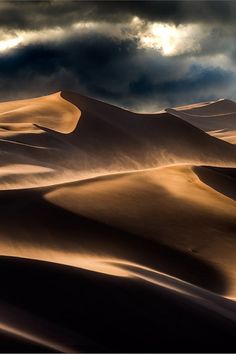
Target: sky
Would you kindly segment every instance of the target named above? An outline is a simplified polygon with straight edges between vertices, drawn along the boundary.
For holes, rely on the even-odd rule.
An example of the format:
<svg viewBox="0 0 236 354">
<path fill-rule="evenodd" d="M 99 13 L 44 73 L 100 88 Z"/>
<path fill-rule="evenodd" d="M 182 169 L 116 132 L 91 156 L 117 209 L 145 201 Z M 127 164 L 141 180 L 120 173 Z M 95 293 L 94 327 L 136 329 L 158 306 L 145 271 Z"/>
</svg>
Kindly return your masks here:
<svg viewBox="0 0 236 354">
<path fill-rule="evenodd" d="M 236 1 L 189 1 L 73 1 L 67 0 L 33 1 L 0 1 L 0 101 L 39 96 L 62 90 L 75 91 L 138 112 L 155 112 L 164 108 L 221 98 L 236 99 Z"/>
</svg>

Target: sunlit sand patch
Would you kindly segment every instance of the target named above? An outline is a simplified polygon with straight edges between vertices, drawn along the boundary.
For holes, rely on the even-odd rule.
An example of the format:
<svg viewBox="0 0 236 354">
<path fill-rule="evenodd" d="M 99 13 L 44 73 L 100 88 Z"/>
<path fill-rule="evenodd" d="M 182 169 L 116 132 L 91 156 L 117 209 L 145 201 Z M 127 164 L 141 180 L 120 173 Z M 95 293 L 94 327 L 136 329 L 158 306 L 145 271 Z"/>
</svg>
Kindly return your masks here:
<svg viewBox="0 0 236 354">
<path fill-rule="evenodd" d="M 2 123 L 1 121 L 0 126 L 0 136 L 4 136 L 3 137 L 7 136 L 16 135 L 23 132 L 31 133 L 36 134 L 42 134 L 43 132 L 42 130 L 37 127 L 34 123 L 26 123 L 22 122 L 14 123 Z"/>
<path fill-rule="evenodd" d="M 0 142 L 5 143 L 3 142 L 8 143 L 15 145 L 17 145 L 25 147 L 34 148 L 32 149 L 48 150 L 49 148 L 43 146 L 35 145 L 24 143 L 18 142 L 13 140 L 5 139 L 1 139 L 0 137 Z"/>
<path fill-rule="evenodd" d="M 30 164 L 14 164 L 10 165 L 3 165 L 0 169 L 0 190 L 13 190 L 30 189 L 48 187 L 55 187 L 60 186 L 65 184 L 65 186 L 70 183 L 83 182 L 96 180 L 97 178 L 104 177 L 120 176 L 125 175 L 133 174 L 140 172 L 155 170 L 163 167 L 163 166 L 152 168 L 142 169 L 141 166 L 137 166 L 137 170 L 132 170 L 120 171 L 118 165 L 115 170 L 103 169 L 87 170 L 77 171 L 73 171 L 68 168 L 61 169 L 57 170 L 48 167 L 38 166 Z M 15 175 L 15 177 L 25 175 L 24 180 L 20 180 L 7 178 L 4 177 L 11 177 L 11 175 Z M 183 164 L 174 163 L 170 166 L 177 165 L 175 166 L 181 165 L 182 167 Z"/>
<path fill-rule="evenodd" d="M 22 338 L 30 342 L 44 346 L 53 350 L 58 350 L 56 351 L 62 352 L 70 350 L 70 349 L 65 346 L 54 343 L 46 338 L 40 336 L 40 334 L 34 334 L 29 331 L 31 330 L 24 330 L 20 329 L 20 326 L 7 324 L 3 323 L 0 322 L 0 331 L 4 332 L 11 335 L 21 338 Z"/>
<path fill-rule="evenodd" d="M 236 204 L 223 195 L 210 188 L 205 184 L 201 182 L 197 176 L 193 171 L 191 166 L 187 166 L 173 167 L 174 166 L 164 169 L 160 169 L 158 175 L 159 176 L 153 176 L 153 182 L 162 187 L 168 190 L 170 193 L 179 198 L 191 201 L 192 203 L 196 203 L 200 205 L 212 208 L 217 209 L 223 213 L 225 212 L 225 198 L 227 198 L 227 203 L 229 203 L 236 214 Z"/>
<path fill-rule="evenodd" d="M 36 173 L 39 174 L 54 171 L 50 168 L 41 166 L 31 165 L 17 164 L 14 164 L 10 165 L 6 165 L 0 168 L 0 178 L 1 176 L 16 175 Z"/>
<path fill-rule="evenodd" d="M 0 125 L 6 123 L 10 129 L 11 122 L 13 125 L 12 130 L 17 128 L 16 124 L 20 123 L 24 123 L 23 127 L 19 125 L 20 130 L 28 123 L 35 124 L 63 133 L 69 133 L 74 130 L 79 120 L 81 112 L 78 108 L 71 103 L 67 101 L 62 97 L 60 92 L 47 96 L 23 100 L 4 102 L 0 102 Z"/>
<path fill-rule="evenodd" d="M 228 198 L 212 189 L 200 181 L 196 174 L 193 171 L 191 165 L 174 164 L 176 165 L 164 166 L 154 169 L 148 169 L 137 171 L 132 171 L 124 173 L 112 173 L 104 175 L 99 175 L 86 179 L 82 179 L 77 182 L 88 182 L 88 184 L 78 185 L 80 184 L 66 184 L 53 191 L 48 193 L 44 196 L 47 200 L 52 201 L 75 212 L 83 209 L 81 203 L 75 204 L 71 192 L 73 192 L 75 199 L 78 192 L 78 198 L 82 198 L 86 193 L 93 189 L 91 182 L 99 183 L 99 187 L 103 189 L 105 187 L 102 178 L 117 177 L 117 180 L 111 180 L 111 183 L 103 191 L 105 195 L 109 193 L 109 188 L 115 189 L 116 184 L 119 189 L 123 183 L 122 178 L 124 178 L 124 183 L 132 184 L 132 176 L 134 179 L 137 177 L 146 175 L 149 183 L 165 189 L 173 195 L 182 199 L 186 199 L 198 204 L 212 207 L 213 204 L 215 209 L 219 208 L 223 213 L 225 210 L 225 206 L 224 202 L 226 197 L 226 199 L 236 213 L 236 203 L 232 201 L 228 200 Z M 64 197 L 63 201 L 61 198 L 62 194 Z"/>
<path fill-rule="evenodd" d="M 38 260 L 61 264 L 75 267 L 105 274 L 117 276 L 126 277 L 130 276 L 130 272 L 125 270 L 120 267 L 118 262 L 113 263 L 116 259 L 111 258 L 94 254 L 90 254 L 75 252 L 69 252 L 62 250 L 56 250 L 45 248 L 35 247 L 27 245 L 14 243 L 15 245 L 2 243 L 0 246 L 2 256 L 11 256 L 30 259 L 34 260 Z"/>
<path fill-rule="evenodd" d="M 217 138 L 227 141 L 227 142 L 232 144 L 236 144 L 236 129 L 234 130 L 229 130 L 223 131 L 225 130 L 211 131 L 209 132 L 211 135 Z"/>
</svg>

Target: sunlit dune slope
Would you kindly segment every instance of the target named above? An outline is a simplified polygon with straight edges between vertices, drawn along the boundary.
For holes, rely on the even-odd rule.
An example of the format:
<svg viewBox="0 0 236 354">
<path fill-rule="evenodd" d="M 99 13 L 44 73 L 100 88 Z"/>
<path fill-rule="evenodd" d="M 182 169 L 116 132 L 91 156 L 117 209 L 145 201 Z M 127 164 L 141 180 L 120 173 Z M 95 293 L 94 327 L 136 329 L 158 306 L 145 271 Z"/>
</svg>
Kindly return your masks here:
<svg viewBox="0 0 236 354">
<path fill-rule="evenodd" d="M 199 128 L 209 133 L 213 136 L 217 137 L 234 144 L 236 143 L 236 103 L 232 101 L 225 99 L 221 99 L 221 100 L 195 105 L 184 106 L 175 108 L 170 108 L 166 109 L 167 112 L 182 119 Z"/>
<path fill-rule="evenodd" d="M 30 125 L 38 124 L 43 127 L 49 128 L 59 132 L 66 133 L 73 131 L 78 121 L 80 114 L 79 109 L 62 98 L 60 92 L 47 96 L 30 99 L 21 100 L 5 102 L 0 102 L 0 130 L 16 130 L 35 129 L 35 127 Z"/>
</svg>

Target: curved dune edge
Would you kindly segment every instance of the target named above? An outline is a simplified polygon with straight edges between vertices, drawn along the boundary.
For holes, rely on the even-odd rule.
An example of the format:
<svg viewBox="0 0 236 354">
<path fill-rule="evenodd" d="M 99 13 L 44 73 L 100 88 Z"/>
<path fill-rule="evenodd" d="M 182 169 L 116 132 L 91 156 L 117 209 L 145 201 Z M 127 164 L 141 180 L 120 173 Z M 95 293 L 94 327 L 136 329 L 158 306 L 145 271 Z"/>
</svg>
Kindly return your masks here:
<svg viewBox="0 0 236 354">
<path fill-rule="evenodd" d="M 17 257 L 15 258 L 25 259 L 48 262 L 58 264 L 74 267 L 108 275 L 123 277 L 131 277 L 131 272 L 127 271 L 122 267 L 119 266 L 127 263 L 124 261 L 120 260 L 110 257 L 101 256 L 93 254 L 88 254 L 77 252 L 71 252 L 63 250 L 55 250 L 48 248 L 38 248 L 31 246 L 26 245 L 23 247 L 16 247 L 17 251 L 12 250 L 10 247 L 8 252 L 7 247 L 2 246 L 3 250 L 5 247 L 5 253 L 1 252 L 0 256 Z"/>
<path fill-rule="evenodd" d="M 81 348 L 87 343 L 87 339 L 86 339 L 77 333 L 74 333 L 64 328 L 60 328 L 60 325 L 59 325 L 30 312 L 32 311 L 0 301 L 1 320 L 0 323 L 0 339 L 1 337 L 1 333 L 5 333 L 12 338 L 21 339 L 25 343 L 29 345 L 32 344 L 36 345 L 36 349 L 38 344 L 41 352 L 47 350 L 54 352 L 62 352 L 67 353 L 78 352 L 78 348 L 75 349 L 72 343 L 75 341 L 80 342 Z"/>
<path fill-rule="evenodd" d="M 35 130 L 34 124 L 57 131 L 61 133 L 68 134 L 74 130 L 79 120 L 81 113 L 79 109 L 71 103 L 63 98 L 61 92 L 58 92 L 50 95 L 31 99 L 3 102 L 0 103 L 0 129 L 9 131 L 10 130 L 16 131 L 17 130 Z"/>
<path fill-rule="evenodd" d="M 63 344 L 61 344 L 61 345 L 56 342 L 54 343 L 46 338 L 42 337 L 37 333 L 34 334 L 34 331 L 26 330 L 22 330 L 19 325 L 19 329 L 14 323 L 10 325 L 3 323 L 0 322 L 0 332 L 5 332 L 5 333 L 14 337 L 26 340 L 26 342 L 30 342 L 36 344 L 37 344 L 51 350 L 59 352 L 75 352 L 69 347 L 63 346 Z"/>
<path fill-rule="evenodd" d="M 63 252 L 55 252 L 55 256 L 52 251 L 48 259 L 43 257 L 26 257 L 22 256 L 18 257 L 14 256 L 9 256 L 23 260 L 25 259 L 37 261 L 41 261 L 46 263 L 52 263 L 55 265 L 63 265 L 75 268 L 82 269 L 97 273 L 101 273 L 110 276 L 130 278 L 137 278 L 141 280 L 164 288 L 171 292 L 177 293 L 181 295 L 189 298 L 189 300 L 197 303 L 219 313 L 221 315 L 234 321 L 236 321 L 236 313 L 229 311 L 231 310 L 236 310 L 234 302 L 227 301 L 227 298 L 177 278 L 150 268 L 121 259 L 111 259 L 104 257 L 98 257 L 91 255 L 78 255 L 68 254 L 68 260 L 63 259 Z M 70 257 L 78 260 L 77 263 L 69 260 Z"/>
</svg>

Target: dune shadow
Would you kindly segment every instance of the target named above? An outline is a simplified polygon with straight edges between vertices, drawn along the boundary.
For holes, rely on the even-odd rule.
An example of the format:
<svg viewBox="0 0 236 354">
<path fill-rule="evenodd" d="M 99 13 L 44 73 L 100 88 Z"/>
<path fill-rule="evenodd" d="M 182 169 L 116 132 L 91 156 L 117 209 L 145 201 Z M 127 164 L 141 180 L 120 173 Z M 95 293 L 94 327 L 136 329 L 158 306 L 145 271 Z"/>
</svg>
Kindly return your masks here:
<svg viewBox="0 0 236 354">
<path fill-rule="evenodd" d="M 0 351 L 3 353 L 11 353 L 15 352 L 22 353 L 51 353 L 52 349 L 42 345 L 35 343 L 33 343 L 26 339 L 8 333 L 0 332 Z"/>
<path fill-rule="evenodd" d="M 218 192 L 234 200 L 236 200 L 236 168 L 226 168 L 207 166 L 194 166 L 193 170 L 201 181 L 206 184 L 210 187 L 214 189 Z"/>
</svg>

